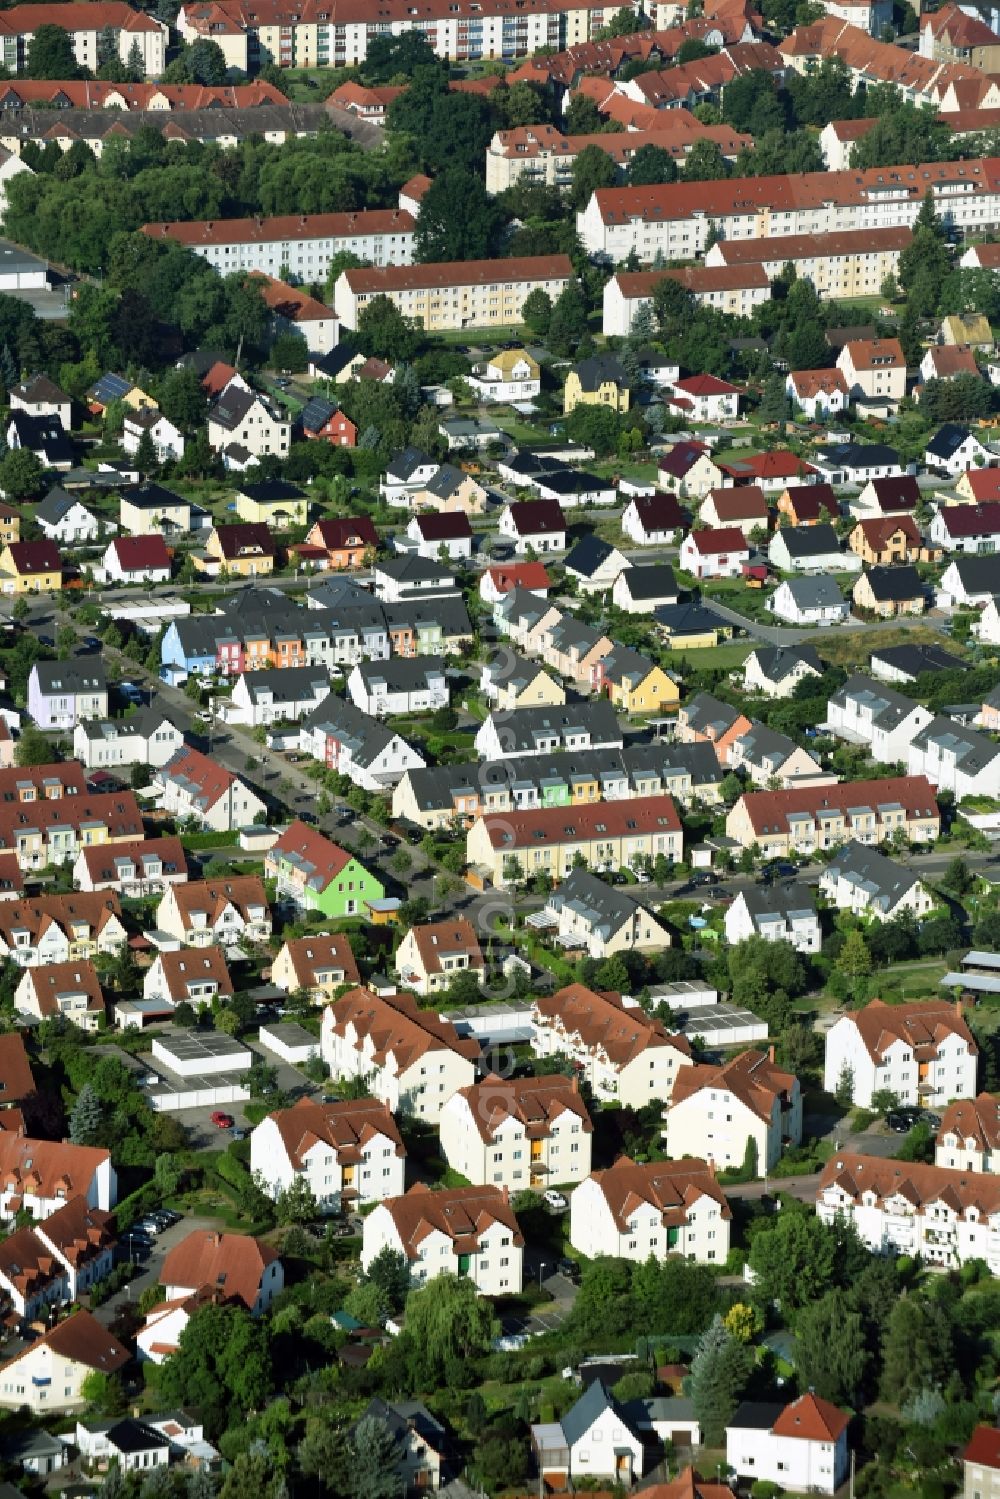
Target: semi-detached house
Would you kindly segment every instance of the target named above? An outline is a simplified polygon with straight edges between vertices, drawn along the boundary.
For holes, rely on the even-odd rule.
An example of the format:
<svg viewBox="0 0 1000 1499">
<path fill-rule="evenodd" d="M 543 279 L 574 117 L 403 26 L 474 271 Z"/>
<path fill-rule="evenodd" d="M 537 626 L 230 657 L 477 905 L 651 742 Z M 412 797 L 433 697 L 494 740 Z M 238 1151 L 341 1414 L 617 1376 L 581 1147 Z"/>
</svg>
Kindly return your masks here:
<svg viewBox="0 0 1000 1499">
<path fill-rule="evenodd" d="M 403 1195 L 381 1203 L 365 1218 L 361 1262 L 365 1271 L 386 1247 L 406 1257 L 412 1285 L 420 1286 L 444 1273 L 470 1278 L 479 1293 L 486 1295 L 515 1295 L 521 1292 L 524 1240 L 506 1190 L 491 1186 L 473 1186 L 433 1191 L 420 1182 Z"/>
<path fill-rule="evenodd" d="M 307 1183 L 321 1213 L 336 1212 L 401 1194 L 405 1188 L 405 1149 L 397 1124 L 386 1102 L 372 1099 L 346 1099 L 325 1103 L 301 1097 L 294 1106 L 273 1112 L 250 1133 L 251 1171 L 260 1175 L 267 1195 L 274 1199 L 297 1181 Z"/>
<path fill-rule="evenodd" d="M 13 1409 L 27 1407 L 38 1415 L 76 1409 L 85 1405 L 83 1387 L 88 1377 L 95 1372 L 106 1377 L 120 1372 L 130 1361 L 131 1353 L 88 1311 L 81 1309 L 40 1337 L 0 1366 L 0 1405 Z"/>
<path fill-rule="evenodd" d="M 726 832 L 743 848 L 758 847 L 764 857 L 772 858 L 833 848 L 851 839 L 876 846 L 898 833 L 910 843 L 933 842 L 940 834 L 940 814 L 932 788 L 925 776 L 906 776 L 782 791 L 756 791 L 743 794 L 726 817 Z"/>
<path fill-rule="evenodd" d="M 523 304 L 534 290 L 542 290 L 555 302 L 573 275 L 572 265 L 566 254 L 506 259 L 345 270 L 338 278 L 335 289 L 335 309 L 345 328 L 356 331 L 362 311 L 375 296 L 386 296 L 405 317 L 429 332 L 521 324 Z"/>
<path fill-rule="evenodd" d="M 640 1005 L 627 1003 L 620 994 L 593 991 L 580 984 L 572 984 L 552 994 L 535 999 L 532 1012 L 532 1048 L 536 1056 L 567 1055 L 600 1100 L 616 1099 L 624 1107 L 638 1108 L 670 1098 L 677 1076 L 691 1066 L 691 1046 L 683 1036 L 669 1033 L 662 1021 L 649 1015 Z"/>
<path fill-rule="evenodd" d="M 455 1092 L 442 1110 L 439 1125 L 442 1152 L 451 1167 L 474 1184 L 507 1187 L 511 1192 L 583 1181 L 590 1173 L 593 1126 L 577 1080 L 561 1075 L 505 1079 L 490 1073 L 481 1082 Z"/>
<path fill-rule="evenodd" d="M 467 862 L 483 871 L 501 889 L 542 871 L 560 880 L 570 872 L 579 855 L 592 870 L 605 871 L 636 867 L 638 860 L 655 860 L 661 854 L 672 863 L 683 858 L 683 832 L 672 797 L 663 795 L 639 798 L 625 803 L 606 802 L 591 806 L 481 815 L 467 834 Z"/>
<path fill-rule="evenodd" d="M 848 1435 L 849 1414 L 810 1391 L 788 1406 L 745 1402 L 738 1407 L 726 1429 L 726 1460 L 730 1469 L 744 1482 L 771 1482 L 795 1492 L 833 1494 L 846 1479 L 849 1465 Z"/>
<path fill-rule="evenodd" d="M 315 828 L 296 819 L 277 839 L 265 856 L 264 877 L 275 880 L 278 897 L 307 911 L 316 911 L 325 916 L 337 918 L 362 914 L 364 902 L 383 898 L 384 886 L 350 852 L 333 843 Z"/>
<path fill-rule="evenodd" d="M 413 255 L 415 220 L 411 214 L 399 208 L 276 217 L 154 223 L 146 224 L 142 230 L 148 237 L 179 244 L 202 257 L 222 275 L 243 271 L 264 272 L 269 278 L 290 275 L 309 284 L 325 281 L 333 258 L 347 252 L 375 265 L 410 265 Z"/>
<path fill-rule="evenodd" d="M 460 1038 L 452 1022 L 430 1010 L 421 1010 L 412 994 L 358 989 L 350 991 L 322 1013 L 321 1054 L 335 1080 L 363 1078 L 374 1096 L 384 1101 L 393 1111 L 400 1110 L 436 1125 L 446 1101 L 457 1091 L 474 1083 L 480 1048 L 476 1040 Z"/>
<path fill-rule="evenodd" d="M 126 791 L 35 802 L 28 806 L 18 805 L 0 806 L 0 851 L 14 851 L 21 871 L 42 868 L 51 863 L 64 863 L 75 859 L 84 847 L 135 840 L 143 835 L 143 820 L 133 792 Z"/>
<path fill-rule="evenodd" d="M 852 1102 L 862 1107 L 869 1108 L 875 1093 L 889 1089 L 906 1106 L 938 1107 L 956 1098 L 973 1098 L 976 1088 L 978 1048 L 959 1006 L 943 999 L 889 1006 L 876 999 L 860 1010 L 840 1017 L 827 1034 L 823 1085 L 835 1093 L 846 1075 L 850 1077 Z"/>
<path fill-rule="evenodd" d="M 869 676 L 859 675 L 852 677 L 829 698 L 827 706 L 827 726 L 832 734 L 848 743 L 867 747 L 874 762 L 888 765 L 907 762 L 910 746 L 915 736 L 932 721 L 934 716 L 929 709 Z"/>
<path fill-rule="evenodd" d="M 157 773 L 153 783 L 161 793 L 163 808 L 178 817 L 194 819 L 204 828 L 219 832 L 236 830 L 249 825 L 266 814 L 266 805 L 246 783 L 208 756 L 189 746 L 183 746 Z"/>
</svg>

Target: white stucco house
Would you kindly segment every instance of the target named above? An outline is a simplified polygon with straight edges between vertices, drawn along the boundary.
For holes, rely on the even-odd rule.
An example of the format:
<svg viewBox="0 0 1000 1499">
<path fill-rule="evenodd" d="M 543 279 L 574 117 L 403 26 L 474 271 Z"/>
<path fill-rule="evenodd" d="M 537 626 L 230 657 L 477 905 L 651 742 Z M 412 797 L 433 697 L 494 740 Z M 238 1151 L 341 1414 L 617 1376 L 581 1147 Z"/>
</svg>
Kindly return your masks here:
<svg viewBox="0 0 1000 1499">
<path fill-rule="evenodd" d="M 770 1482 L 792 1492 L 833 1494 L 846 1479 L 849 1467 L 848 1430 L 850 1415 L 810 1391 L 787 1407 L 747 1402 L 738 1407 L 726 1432 L 726 1462 L 740 1480 Z"/>
<path fill-rule="evenodd" d="M 420 1286 L 444 1273 L 470 1278 L 481 1295 L 515 1295 L 521 1292 L 524 1240 L 506 1190 L 495 1186 L 474 1186 L 433 1191 L 420 1182 L 403 1195 L 380 1202 L 364 1221 L 361 1264 L 366 1271 L 382 1249 L 389 1248 L 403 1255 L 408 1263 L 412 1285 Z"/>
<path fill-rule="evenodd" d="M 877 1092 L 888 1090 L 905 1106 L 939 1107 L 957 1098 L 974 1098 L 976 1091 L 978 1048 L 959 1006 L 944 1000 L 930 1000 L 890 1006 L 876 999 L 860 1010 L 840 1016 L 826 1036 L 824 1087 L 833 1094 L 849 1080 L 852 1103 L 868 1108 Z"/>
<path fill-rule="evenodd" d="M 304 1181 L 312 1192 L 321 1213 L 331 1213 L 401 1195 L 405 1189 L 405 1149 L 395 1119 L 385 1102 L 369 1099 L 343 1099 L 324 1104 L 303 1096 L 290 1108 L 278 1110 L 266 1117 L 251 1133 L 250 1169 L 273 1201 L 297 1180 Z"/>
<path fill-rule="evenodd" d="M 570 1244 L 589 1258 L 604 1255 L 641 1263 L 651 1257 L 661 1260 L 672 1254 L 703 1263 L 724 1263 L 729 1253 L 731 1210 L 713 1170 L 704 1160 L 694 1159 L 637 1163 L 622 1155 L 608 1170 L 595 1172 L 577 1187 L 570 1200 Z"/>
</svg>

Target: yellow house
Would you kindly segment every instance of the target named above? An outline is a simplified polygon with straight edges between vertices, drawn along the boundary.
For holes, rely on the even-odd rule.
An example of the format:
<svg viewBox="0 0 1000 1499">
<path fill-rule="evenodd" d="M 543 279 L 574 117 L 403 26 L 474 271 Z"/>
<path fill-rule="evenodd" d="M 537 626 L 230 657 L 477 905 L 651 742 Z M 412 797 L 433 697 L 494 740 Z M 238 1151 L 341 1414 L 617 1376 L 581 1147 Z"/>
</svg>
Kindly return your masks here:
<svg viewBox="0 0 1000 1499">
<path fill-rule="evenodd" d="M 0 503 L 0 546 L 18 542 L 20 538 L 20 516 L 18 512 L 5 504 Z"/>
<path fill-rule="evenodd" d="M 61 558 L 55 541 L 45 540 L 8 542 L 0 553 L 0 587 L 4 594 L 13 595 L 61 591 L 62 585 L 62 567 Z"/>
<path fill-rule="evenodd" d="M 564 389 L 564 413 L 569 414 L 579 405 L 604 405 L 622 414 L 629 409 L 630 397 L 627 374 L 619 360 L 611 355 L 597 355 L 582 361 L 568 373 Z"/>
<path fill-rule="evenodd" d="M 538 664 L 507 650 L 502 650 L 483 668 L 482 685 L 484 693 L 501 710 L 542 706 L 563 706 L 566 702 L 566 689 Z"/>
<path fill-rule="evenodd" d="M 991 348 L 995 345 L 990 323 L 984 315 L 974 312 L 965 317 L 950 315 L 943 319 L 939 332 L 939 342 L 949 346 L 962 345 Z"/>
<path fill-rule="evenodd" d="M 279 529 L 307 524 L 308 502 L 306 494 L 294 484 L 278 480 L 243 486 L 236 495 L 236 513 L 244 522 L 261 523 Z"/>
<path fill-rule="evenodd" d="M 660 665 L 630 648 L 618 647 L 599 662 L 600 685 L 606 688 L 614 706 L 624 712 L 654 714 L 678 707 L 680 695 L 678 686 Z"/>
<path fill-rule="evenodd" d="M 423 487 L 413 492 L 409 503 L 414 511 L 425 510 L 448 513 L 464 513 L 470 516 L 482 515 L 487 509 L 488 493 L 472 474 L 463 471 L 450 464 L 444 463 Z"/>
<path fill-rule="evenodd" d="M 119 403 L 134 411 L 142 409 L 158 409 L 158 403 L 140 387 L 126 377 L 113 373 L 106 373 L 87 391 L 86 398 L 92 410 L 101 415 L 112 403 Z"/>
<path fill-rule="evenodd" d="M 217 525 L 209 537 L 203 554 L 192 554 L 196 568 L 213 577 L 224 571 L 232 576 L 257 577 L 270 575 L 274 571 L 276 546 L 267 526 L 261 523 Z"/>
</svg>

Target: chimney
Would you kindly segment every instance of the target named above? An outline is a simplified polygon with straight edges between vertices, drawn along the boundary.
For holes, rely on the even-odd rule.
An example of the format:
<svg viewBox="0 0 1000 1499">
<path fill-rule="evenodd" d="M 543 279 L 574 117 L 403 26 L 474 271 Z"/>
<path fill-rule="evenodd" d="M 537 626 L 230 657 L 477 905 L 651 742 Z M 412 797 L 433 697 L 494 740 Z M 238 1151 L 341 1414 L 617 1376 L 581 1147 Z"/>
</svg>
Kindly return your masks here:
<svg viewBox="0 0 1000 1499">
<path fill-rule="evenodd" d="M 707 1166 L 710 1177 L 714 1180 L 716 1179 L 716 1165 L 713 1157 L 709 1156 L 707 1160 Z"/>
<path fill-rule="evenodd" d="M 958 1019 L 962 1021 L 964 1014 L 964 1006 L 963 1001 L 960 997 L 955 1000 L 955 1012 Z"/>
<path fill-rule="evenodd" d="M 771 1044 L 768 1049 L 768 1055 L 769 1063 L 773 1065 L 775 1062 L 775 1048 L 774 1044 Z"/>
<path fill-rule="evenodd" d="M 505 1183 L 502 1188 L 502 1197 L 505 1205 L 509 1205 L 509 1188 Z"/>
<path fill-rule="evenodd" d="M 574 1072 L 571 1078 L 571 1085 L 573 1093 L 579 1093 L 579 1082 L 578 1075 Z"/>
</svg>

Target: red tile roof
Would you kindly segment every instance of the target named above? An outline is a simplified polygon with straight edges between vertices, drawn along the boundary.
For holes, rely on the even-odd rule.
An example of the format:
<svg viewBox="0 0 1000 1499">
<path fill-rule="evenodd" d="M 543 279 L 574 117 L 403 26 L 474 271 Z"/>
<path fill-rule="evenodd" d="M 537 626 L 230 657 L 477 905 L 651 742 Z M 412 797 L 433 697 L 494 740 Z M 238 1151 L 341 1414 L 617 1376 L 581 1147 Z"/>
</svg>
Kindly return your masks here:
<svg viewBox="0 0 1000 1499">
<path fill-rule="evenodd" d="M 518 1222 L 510 1205 L 507 1191 L 491 1186 L 474 1186 L 431 1191 L 424 1183 L 418 1183 L 401 1197 L 386 1199 L 383 1204 L 392 1218 L 405 1254 L 409 1260 L 417 1260 L 421 1243 L 432 1233 L 437 1232 L 450 1239 L 458 1252 L 476 1252 L 481 1234 L 497 1222 L 509 1229 L 515 1246 L 522 1247 L 524 1242 Z"/>
<path fill-rule="evenodd" d="M 593 1125 L 575 1075 L 571 1078 L 561 1074 L 514 1079 L 489 1073 L 481 1082 L 457 1091 L 467 1104 L 475 1127 L 484 1141 L 492 1141 L 503 1123 L 510 1118 L 523 1125 L 526 1137 L 533 1140 L 550 1137 L 553 1125 L 567 1111 L 580 1121 L 584 1133 L 592 1133 Z"/>
<path fill-rule="evenodd" d="M 486 570 L 498 594 L 504 594 L 515 588 L 520 588 L 534 592 L 547 591 L 551 586 L 551 581 L 543 563 L 539 562 L 525 562 L 491 567 Z"/>
<path fill-rule="evenodd" d="M 732 1093 L 748 1110 L 767 1123 L 771 1122 L 776 1101 L 781 1100 L 789 1101 L 796 1085 L 795 1075 L 776 1067 L 767 1053 L 751 1049 L 718 1065 L 698 1064 L 680 1069 L 675 1079 L 671 1103 L 675 1107 L 704 1090 L 718 1090 Z"/>
<path fill-rule="evenodd" d="M 258 1298 L 265 1269 L 278 1259 L 277 1250 L 250 1235 L 222 1234 L 212 1230 L 194 1230 L 165 1256 L 158 1278 L 163 1286 L 182 1287 L 194 1293 L 204 1288 L 220 1291 L 227 1301 L 241 1303 L 249 1310 L 253 1310 Z"/>
<path fill-rule="evenodd" d="M 216 525 L 214 532 L 222 558 L 227 561 L 237 560 L 247 556 L 276 557 L 277 547 L 266 522 L 247 522 Z"/>
<path fill-rule="evenodd" d="M 978 1055 L 978 1049 L 959 1007 L 946 1000 L 919 1001 L 907 1004 L 889 1005 L 876 998 L 863 1008 L 844 1017 L 854 1025 L 867 1051 L 874 1061 L 880 1062 L 892 1046 L 900 1042 L 919 1053 L 922 1061 L 936 1055 L 941 1042 L 956 1035 L 967 1044 L 970 1055 Z"/>
<path fill-rule="evenodd" d="M 314 987 L 318 983 L 317 974 L 319 970 L 333 969 L 342 971 L 344 976 L 343 982 L 357 985 L 361 982 L 356 962 L 346 933 L 320 934 L 288 939 L 284 945 L 300 987 L 308 989 Z"/>
<path fill-rule="evenodd" d="M 158 534 L 140 536 L 120 536 L 115 538 L 111 544 L 116 554 L 119 566 L 123 572 L 151 569 L 161 569 L 170 570 L 171 559 L 163 536 Z"/>
<path fill-rule="evenodd" d="M 975 500 L 981 503 L 989 501 L 1000 501 L 1000 468 L 970 469 L 963 477 L 965 484 L 971 491 Z"/>
<path fill-rule="evenodd" d="M 995 535 L 1000 533 L 1000 500 L 981 503 L 941 506 L 938 512 L 946 529 L 951 537 L 958 538 L 980 535 Z"/>
<path fill-rule="evenodd" d="M 35 1083 L 22 1036 L 17 1031 L 0 1035 L 0 1110 L 33 1096 L 35 1090 Z"/>
<path fill-rule="evenodd" d="M 329 551 L 338 551 L 354 547 L 359 547 L 377 549 L 379 542 L 378 534 L 369 515 L 360 517 L 323 519 L 316 522 L 313 529 L 319 537 L 322 544 Z"/>
<path fill-rule="evenodd" d="M 461 953 L 467 957 L 470 970 L 485 971 L 483 957 L 478 939 L 470 922 L 464 916 L 424 925 L 414 926 L 411 930 L 425 973 L 429 975 L 443 971 L 441 960 L 442 953 L 450 954 Z"/>
<path fill-rule="evenodd" d="M 605 802 L 591 806 L 559 807 L 485 815 L 482 820 L 492 848 L 508 851 L 529 846 L 534 847 L 593 839 L 596 834 L 610 838 L 653 832 L 680 832 L 681 825 L 673 798 L 669 794 L 639 798 L 625 802 Z"/>
<path fill-rule="evenodd" d="M 221 948 L 217 946 L 187 948 L 171 951 L 161 951 L 158 955 L 154 966 L 159 966 L 169 998 L 176 1004 L 190 1001 L 189 984 L 215 981 L 219 996 L 231 996 L 234 991 L 225 956 Z"/>
<path fill-rule="evenodd" d="M 567 523 L 564 511 L 557 500 L 537 500 L 511 503 L 508 508 L 511 519 L 519 536 L 534 534 L 547 534 L 565 532 Z"/>
<path fill-rule="evenodd" d="M 383 1068 L 390 1056 L 394 1059 L 396 1076 L 400 1075 L 430 1051 L 446 1049 L 471 1062 L 478 1062 L 481 1048 L 473 1038 L 460 1038 L 452 1022 L 432 1011 L 420 1009 L 413 993 L 398 992 L 391 995 L 376 995 L 362 987 L 343 995 L 323 1011 L 323 1027 L 345 1037 L 349 1025 L 359 1047 L 366 1039 L 371 1041 L 371 1050 L 365 1049 L 366 1061 Z"/>
<path fill-rule="evenodd" d="M 396 1157 L 405 1157 L 406 1151 L 395 1119 L 387 1103 L 370 1098 L 337 1100 L 329 1104 L 303 1097 L 292 1107 L 274 1111 L 269 1117 L 278 1131 L 290 1162 L 295 1170 L 304 1169 L 309 1152 L 319 1144 L 330 1145 L 342 1166 L 358 1163 L 362 1150 L 373 1137 L 382 1136 L 394 1145 Z"/>
<path fill-rule="evenodd" d="M 152 856 L 160 860 L 164 874 L 179 874 L 183 880 L 187 880 L 187 865 L 183 848 L 179 837 L 170 836 L 86 847 L 81 851 L 90 879 L 95 886 L 106 884 L 117 887 L 122 878 L 118 860 L 133 860 L 137 866 L 137 878 L 142 878 L 142 856 Z"/>
<path fill-rule="evenodd" d="M 84 1365 L 106 1375 L 116 1372 L 129 1362 L 130 1353 L 89 1311 L 81 1309 L 36 1340 L 0 1367 L 3 1371 L 20 1361 L 33 1355 L 38 1348 L 47 1347 L 67 1361 Z M 42 10 L 60 8 L 40 6 Z"/>
<path fill-rule="evenodd" d="M 61 571 L 62 564 L 59 551 L 54 541 L 46 539 L 31 541 L 10 542 L 8 549 L 16 573 L 21 576 L 29 576 Z M 41 5 L 40 9 L 50 8 Z M 32 11 L 37 7 L 31 6 Z"/>
<path fill-rule="evenodd" d="M 920 548 L 922 540 L 915 522 L 911 516 L 886 516 L 864 519 L 857 524 L 870 548 L 877 553 L 885 549 L 891 539 L 901 531 L 905 537 L 909 548 Z"/>
<path fill-rule="evenodd" d="M 948 1135 L 956 1135 L 960 1146 L 972 1140 L 973 1148 L 984 1151 L 995 1151 L 1000 1149 L 1000 1096 L 983 1091 L 974 1099 L 957 1100 L 949 1104 L 941 1116 L 941 1124 L 937 1132 L 937 1143 L 940 1147 Z"/>
<path fill-rule="evenodd" d="M 354 855 L 332 842 L 317 830 L 296 819 L 280 836 L 266 855 L 266 863 L 276 865 L 283 860 L 289 861 L 297 868 L 306 872 L 310 884 L 319 891 L 325 890 L 330 883 L 351 861 Z"/>
<path fill-rule="evenodd" d="M 203 810 L 214 806 L 229 790 L 238 778 L 215 761 L 192 746 L 182 746 L 159 773 L 164 782 L 177 781 L 182 789 L 192 793 Z"/>
<path fill-rule="evenodd" d="M 701 374 L 680 379 L 674 382 L 673 388 L 687 395 L 698 397 L 709 397 L 740 393 L 740 388 L 710 374 Z"/>
<path fill-rule="evenodd" d="M 60 1195 L 68 1199 L 80 1194 L 87 1196 L 96 1171 L 110 1160 L 108 1149 L 31 1138 L 0 1132 L 0 1191 L 46 1198 L 55 1198 Z"/>
<path fill-rule="evenodd" d="M 690 1158 L 674 1161 L 659 1161 L 640 1164 L 625 1156 L 620 1156 L 608 1170 L 592 1172 L 592 1180 L 602 1191 L 619 1232 L 626 1232 L 635 1212 L 648 1205 L 659 1211 L 664 1226 L 677 1227 L 686 1223 L 690 1209 L 706 1195 L 720 1206 L 722 1218 L 728 1220 L 732 1215 L 726 1196 L 716 1180 L 714 1170 L 702 1159 Z M 682 1074 L 692 1069 L 681 1068 Z"/>
<path fill-rule="evenodd" d="M 141 232 L 153 238 L 170 240 L 186 246 L 237 244 L 258 244 L 264 241 L 298 241 L 317 238 L 330 239 L 366 235 L 412 234 L 416 223 L 410 213 L 400 209 L 375 209 L 345 212 L 304 215 L 293 214 L 262 219 L 252 218 L 205 221 L 154 222 L 144 225 Z M 323 309 L 327 316 L 331 316 L 329 309 Z"/>
<path fill-rule="evenodd" d="M 1000 1428 L 979 1425 L 974 1431 L 962 1454 L 963 1461 L 980 1466 L 1000 1469 Z"/>
<path fill-rule="evenodd" d="M 724 527 L 720 528 L 705 528 L 692 531 L 689 538 L 697 551 L 703 556 L 748 552 L 748 544 L 742 530 L 735 527 Z"/>
<path fill-rule="evenodd" d="M 789 830 L 789 818 L 796 813 L 816 815 L 833 810 L 843 814 L 859 808 L 877 809 L 886 806 L 902 806 L 909 820 L 917 817 L 938 818 L 939 811 L 934 792 L 926 776 L 916 775 L 778 791 L 747 791 L 741 799 L 752 827 L 756 833 Z"/>
<path fill-rule="evenodd" d="M 785 1408 L 771 1428 L 775 1435 L 829 1443 L 836 1442 L 849 1424 L 850 1416 L 830 1402 L 817 1396 L 810 1391 Z"/>
<path fill-rule="evenodd" d="M 60 1014 L 59 997 L 70 993 L 83 993 L 87 999 L 87 1013 L 101 1015 L 105 1014 L 105 1002 L 97 972 L 92 962 L 88 960 L 77 960 L 62 963 L 30 967 L 25 971 L 34 990 L 39 1012 L 44 1018 Z"/>
<path fill-rule="evenodd" d="M 539 256 L 462 262 L 428 263 L 411 266 L 389 266 L 380 268 L 348 269 L 344 273 L 349 289 L 356 295 L 375 295 L 386 292 L 439 287 L 450 288 L 460 285 L 477 285 L 566 281 L 573 278 L 572 263 L 567 255 L 554 254 Z"/>
<path fill-rule="evenodd" d="M 595 991 L 575 982 L 550 995 L 537 997 L 534 1009 L 543 1022 L 557 1022 L 563 1031 L 576 1037 L 587 1049 L 603 1051 L 613 1066 L 623 1067 L 650 1048 L 671 1047 L 687 1058 L 691 1055 L 690 1044 L 683 1035 L 670 1033 L 662 1021 L 638 1007 L 625 1008 L 620 994 L 609 991 Z"/>
</svg>

